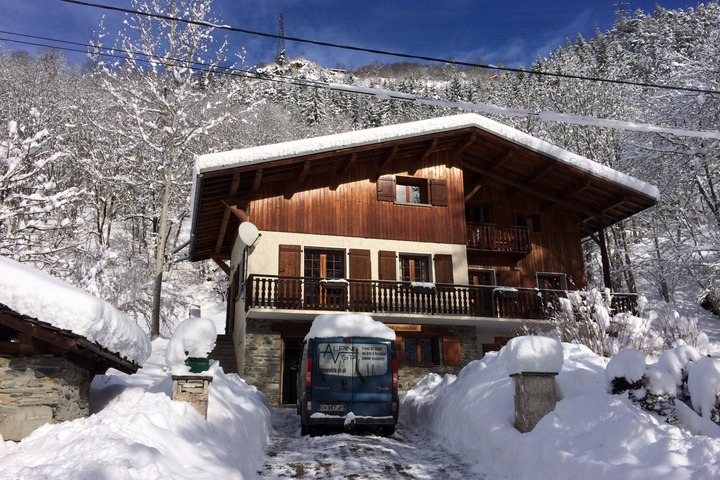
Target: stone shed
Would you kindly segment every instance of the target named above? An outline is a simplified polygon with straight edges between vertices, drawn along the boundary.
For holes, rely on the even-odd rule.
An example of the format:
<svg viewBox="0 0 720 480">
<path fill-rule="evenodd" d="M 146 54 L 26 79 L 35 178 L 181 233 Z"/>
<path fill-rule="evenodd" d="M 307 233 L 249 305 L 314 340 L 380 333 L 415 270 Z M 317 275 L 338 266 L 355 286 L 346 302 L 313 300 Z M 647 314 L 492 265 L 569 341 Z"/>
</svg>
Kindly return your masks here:
<svg viewBox="0 0 720 480">
<path fill-rule="evenodd" d="M 88 396 L 93 375 L 105 373 L 111 367 L 127 373 L 137 372 L 138 365 L 75 333 L 61 329 L 0 304 L 0 435 L 5 440 L 19 441 L 44 424 L 72 420 L 89 415 Z"/>
</svg>

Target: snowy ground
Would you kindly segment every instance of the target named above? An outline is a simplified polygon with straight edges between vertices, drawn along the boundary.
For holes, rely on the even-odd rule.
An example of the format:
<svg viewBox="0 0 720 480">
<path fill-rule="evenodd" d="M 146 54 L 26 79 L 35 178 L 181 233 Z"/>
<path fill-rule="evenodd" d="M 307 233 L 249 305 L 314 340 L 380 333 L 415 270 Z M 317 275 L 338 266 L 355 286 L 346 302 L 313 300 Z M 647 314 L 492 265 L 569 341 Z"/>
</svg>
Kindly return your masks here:
<svg viewBox="0 0 720 480">
<path fill-rule="evenodd" d="M 277 409 L 272 410 L 273 435 L 268 448 L 263 469 L 258 472 L 259 477 L 265 479 L 301 478 L 310 479 L 435 479 L 458 480 L 472 478 L 478 479 L 483 478 L 472 471 L 471 465 L 463 461 L 459 456 L 444 449 L 442 443 L 423 436 L 417 429 L 400 425 L 393 437 L 387 438 L 366 433 L 340 433 L 317 437 L 300 437 L 299 418 L 294 409 Z"/>
</svg>

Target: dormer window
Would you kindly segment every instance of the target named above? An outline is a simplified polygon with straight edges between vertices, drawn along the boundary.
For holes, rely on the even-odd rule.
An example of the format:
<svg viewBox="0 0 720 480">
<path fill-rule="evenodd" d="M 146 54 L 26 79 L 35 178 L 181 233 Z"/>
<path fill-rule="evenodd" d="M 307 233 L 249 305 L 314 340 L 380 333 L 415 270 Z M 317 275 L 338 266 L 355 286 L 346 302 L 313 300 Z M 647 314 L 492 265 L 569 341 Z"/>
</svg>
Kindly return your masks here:
<svg viewBox="0 0 720 480">
<path fill-rule="evenodd" d="M 403 177 L 396 177 L 396 191 L 395 202 L 402 204 L 428 204 L 428 180 L 423 178 Z"/>
<path fill-rule="evenodd" d="M 448 202 L 447 184 L 446 180 L 440 179 L 431 179 L 420 177 L 401 176 L 386 175 L 378 178 L 377 183 L 377 197 L 378 201 L 392 202 L 399 205 L 447 206 Z"/>
</svg>

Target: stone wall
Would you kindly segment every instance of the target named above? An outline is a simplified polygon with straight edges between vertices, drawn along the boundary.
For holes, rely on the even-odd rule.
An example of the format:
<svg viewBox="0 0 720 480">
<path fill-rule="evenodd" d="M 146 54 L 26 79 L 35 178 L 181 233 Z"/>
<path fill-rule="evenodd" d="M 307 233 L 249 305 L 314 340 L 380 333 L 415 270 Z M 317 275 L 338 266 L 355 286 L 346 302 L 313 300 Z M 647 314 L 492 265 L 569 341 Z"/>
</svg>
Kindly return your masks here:
<svg viewBox="0 0 720 480">
<path fill-rule="evenodd" d="M 44 356 L 0 358 L 0 434 L 6 440 L 18 441 L 43 424 L 67 421 L 89 415 L 88 395 L 93 374 L 89 371 L 79 367 L 65 358 L 46 355 Z"/>
<path fill-rule="evenodd" d="M 281 340 L 280 333 L 272 329 L 270 321 L 253 320 L 249 322 L 246 328 L 245 368 L 242 377 L 250 384 L 255 386 L 261 391 L 267 395 L 270 403 L 275 404 L 280 401 L 280 393 L 279 389 L 280 379 Z M 399 391 L 406 391 L 426 375 L 431 372 L 443 375 L 447 373 L 457 374 L 462 367 L 450 367 L 443 365 L 421 367 L 401 366 L 399 372 Z M 475 327 L 449 326 L 447 334 L 461 338 L 462 356 L 462 366 L 480 357 L 477 346 Z"/>
<path fill-rule="evenodd" d="M 250 384 L 255 386 L 262 392 L 266 394 L 270 403 L 275 404 L 279 402 L 280 388 L 279 390 L 280 378 L 281 338 L 280 333 L 272 330 L 270 321 L 251 320 L 246 326 L 245 343 L 245 363 L 242 377 Z"/>
<path fill-rule="evenodd" d="M 457 375 L 462 367 L 457 367 L 445 366 L 444 364 L 424 367 L 414 366 L 405 366 L 401 365 L 399 369 L 399 391 L 403 392 L 408 390 L 413 387 L 416 383 L 429 373 L 435 373 L 440 375 L 444 375 L 448 373 Z M 461 361 L 463 366 L 472 361 L 480 358 L 480 354 L 477 347 L 476 334 L 476 327 L 448 326 L 448 334 L 454 336 L 461 338 Z"/>
</svg>

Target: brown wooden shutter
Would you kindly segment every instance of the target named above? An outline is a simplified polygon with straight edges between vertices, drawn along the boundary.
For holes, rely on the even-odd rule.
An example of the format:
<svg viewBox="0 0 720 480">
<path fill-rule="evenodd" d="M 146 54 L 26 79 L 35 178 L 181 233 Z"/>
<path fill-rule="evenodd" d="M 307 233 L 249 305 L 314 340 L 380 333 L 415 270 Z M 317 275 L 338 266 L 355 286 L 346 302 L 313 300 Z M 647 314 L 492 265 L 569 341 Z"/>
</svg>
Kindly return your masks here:
<svg viewBox="0 0 720 480">
<path fill-rule="evenodd" d="M 443 352 L 444 364 L 447 366 L 462 366 L 461 343 L 460 338 L 455 336 L 443 336 Z"/>
<path fill-rule="evenodd" d="M 396 281 L 397 279 L 396 252 L 391 251 L 379 251 L 379 261 L 378 265 L 379 271 L 379 280 Z"/>
<path fill-rule="evenodd" d="M 430 179 L 430 190 L 431 204 L 437 206 L 448 206 L 448 196 L 447 181 L 443 179 Z"/>
<path fill-rule="evenodd" d="M 277 307 L 290 309 L 301 308 L 302 279 L 298 278 L 280 278 L 277 282 L 277 288 L 276 292 L 277 302 Z M 279 250 L 278 273 L 279 277 L 300 277 L 301 265 L 301 247 L 298 245 L 280 245 Z"/>
<path fill-rule="evenodd" d="M 435 277 L 436 283 L 442 283 L 453 284 L 454 282 L 452 256 L 445 254 L 436 254 L 434 257 Z"/>
<path fill-rule="evenodd" d="M 350 249 L 349 252 L 349 278 L 354 279 L 371 279 L 371 265 L 370 250 Z"/>
<path fill-rule="evenodd" d="M 301 257 L 301 247 L 298 245 L 280 245 L 279 248 L 278 275 L 286 277 L 300 277 Z"/>
<path fill-rule="evenodd" d="M 369 280 L 372 279 L 370 250 L 349 249 L 349 278 L 356 280 Z M 350 282 L 350 309 L 357 312 L 372 311 L 373 307 L 372 300 L 372 282 Z"/>
<path fill-rule="evenodd" d="M 387 175 L 378 178 L 377 182 L 377 201 L 383 201 L 394 202 L 396 197 L 395 186 L 395 180 L 393 176 Z"/>
</svg>

